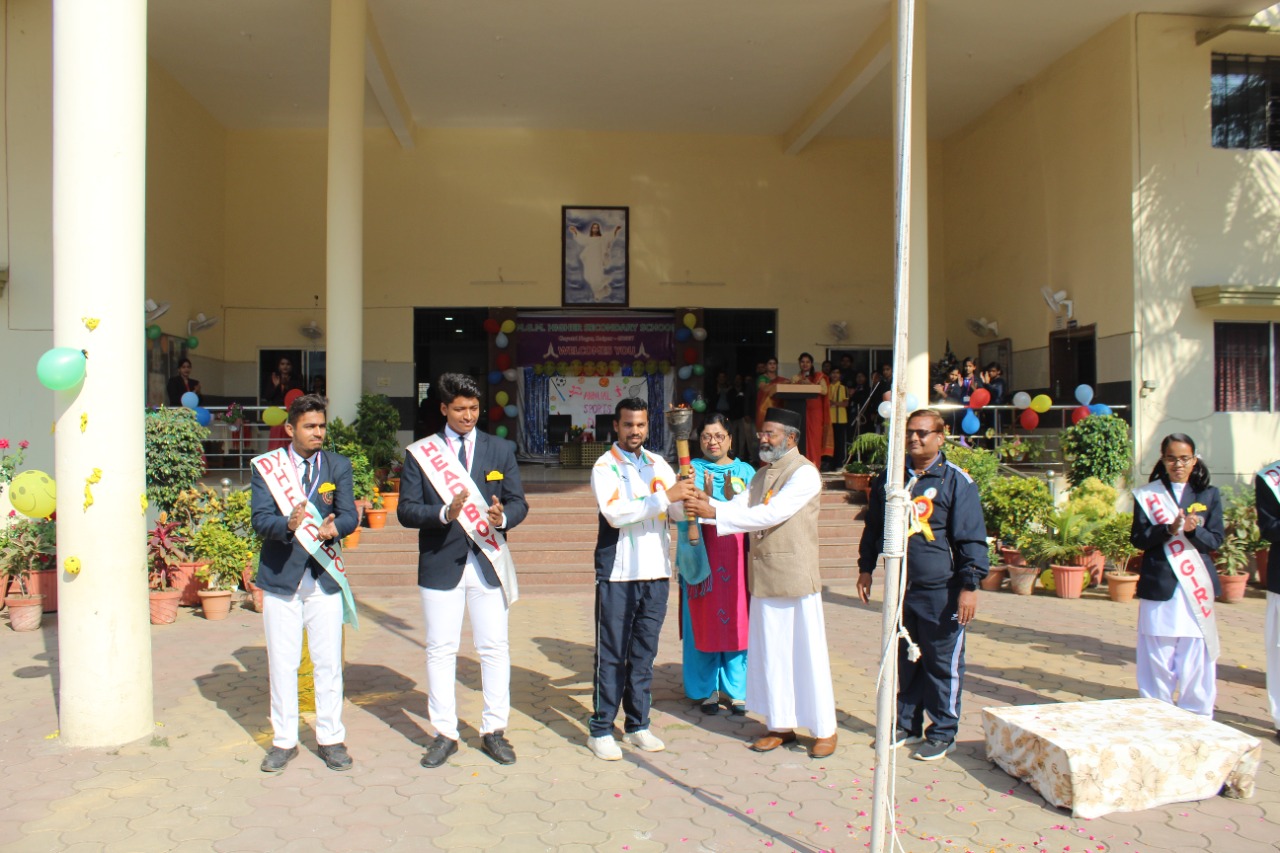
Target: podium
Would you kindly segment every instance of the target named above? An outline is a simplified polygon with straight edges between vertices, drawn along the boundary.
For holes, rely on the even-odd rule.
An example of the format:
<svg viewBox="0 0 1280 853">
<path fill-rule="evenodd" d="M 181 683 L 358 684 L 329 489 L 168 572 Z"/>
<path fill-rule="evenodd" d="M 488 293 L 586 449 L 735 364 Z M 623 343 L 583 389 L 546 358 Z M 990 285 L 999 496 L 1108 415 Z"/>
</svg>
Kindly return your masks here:
<svg viewBox="0 0 1280 853">
<path fill-rule="evenodd" d="M 778 383 L 774 386 L 773 396 L 779 408 L 784 408 L 799 415 L 802 425 L 797 445 L 803 456 L 806 446 L 806 438 L 809 427 L 806 405 L 812 398 L 825 396 L 819 386 L 810 384 Z M 821 430 L 821 423 L 817 426 Z M 824 407 L 824 413 L 828 410 Z"/>
</svg>

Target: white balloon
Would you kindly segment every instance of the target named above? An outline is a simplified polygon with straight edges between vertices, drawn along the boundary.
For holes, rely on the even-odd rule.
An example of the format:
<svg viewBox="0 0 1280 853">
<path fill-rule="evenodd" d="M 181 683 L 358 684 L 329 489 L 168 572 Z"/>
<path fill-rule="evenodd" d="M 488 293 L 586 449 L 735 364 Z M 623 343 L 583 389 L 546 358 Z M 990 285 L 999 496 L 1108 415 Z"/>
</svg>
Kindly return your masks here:
<svg viewBox="0 0 1280 853">
<path fill-rule="evenodd" d="M 704 341 L 707 336 L 706 328 L 698 327 L 692 330 L 692 336 L 695 341 Z"/>
<path fill-rule="evenodd" d="M 881 418 L 888 420 L 890 418 L 893 412 L 893 405 L 891 401 L 886 400 L 886 401 L 881 402 L 877 410 Z"/>
<path fill-rule="evenodd" d="M 908 393 L 906 396 L 906 407 L 909 412 L 916 411 L 919 407 L 919 403 L 918 399 L 914 394 Z"/>
<path fill-rule="evenodd" d="M 517 372 L 515 368 L 510 368 L 502 372 L 505 380 L 511 381 L 515 381 L 517 378 Z"/>
<path fill-rule="evenodd" d="M 495 346 L 500 349 L 505 349 L 509 343 L 508 337 L 503 333 L 499 332 L 495 337 Z"/>
<path fill-rule="evenodd" d="M 1029 408 L 1031 401 L 1031 397 L 1029 393 L 1025 392 L 1018 392 L 1013 395 L 1012 402 L 1015 407 L 1019 409 L 1024 409 Z"/>
</svg>

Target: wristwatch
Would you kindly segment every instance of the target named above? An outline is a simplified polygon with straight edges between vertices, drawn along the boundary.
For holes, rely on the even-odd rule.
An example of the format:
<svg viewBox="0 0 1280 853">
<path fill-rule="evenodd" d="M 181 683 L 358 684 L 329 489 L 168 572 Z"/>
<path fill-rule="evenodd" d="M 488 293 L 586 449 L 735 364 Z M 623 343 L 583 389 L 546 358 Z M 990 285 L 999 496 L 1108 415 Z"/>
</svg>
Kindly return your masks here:
<svg viewBox="0 0 1280 853">
<path fill-rule="evenodd" d="M 962 590 L 971 592 L 978 590 L 979 586 L 978 582 L 971 579 L 962 582 Z"/>
</svg>

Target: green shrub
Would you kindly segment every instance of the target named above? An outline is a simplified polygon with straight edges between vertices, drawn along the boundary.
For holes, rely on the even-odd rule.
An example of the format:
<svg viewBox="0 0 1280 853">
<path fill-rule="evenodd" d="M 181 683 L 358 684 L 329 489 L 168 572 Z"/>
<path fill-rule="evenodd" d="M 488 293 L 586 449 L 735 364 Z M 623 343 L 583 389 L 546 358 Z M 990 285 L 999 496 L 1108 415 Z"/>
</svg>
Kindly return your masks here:
<svg viewBox="0 0 1280 853">
<path fill-rule="evenodd" d="M 1077 486 L 1094 476 L 1107 485 L 1113 486 L 1131 468 L 1132 448 L 1128 424 L 1115 415 L 1091 415 L 1063 431 L 1060 438 L 1061 451 L 1068 466 L 1067 477 L 1072 486 Z"/>
<path fill-rule="evenodd" d="M 1114 515 L 1117 496 L 1117 490 L 1095 477 L 1089 477 L 1071 490 L 1067 503 L 1068 508 L 1089 518 L 1094 521 L 1102 521 Z"/>
<path fill-rule="evenodd" d="M 1097 523 L 1078 513 L 1064 508 L 1050 513 L 1038 524 L 1033 526 L 1022 547 L 1022 551 L 1028 562 L 1043 568 L 1052 564 L 1071 565 L 1073 560 L 1083 555 L 1086 548 L 1093 544 Z"/>
<path fill-rule="evenodd" d="M 380 395 L 363 395 L 358 403 L 355 427 L 371 467 L 376 470 L 391 468 L 401 455 L 401 449 L 396 434 L 400 427 L 400 412 L 392 405 L 387 397 Z"/>
<path fill-rule="evenodd" d="M 202 442 L 209 434 L 207 429 L 199 425 L 192 410 L 184 408 L 162 408 L 148 413 L 144 420 L 145 432 L 147 499 L 161 511 L 170 511 L 182 492 L 193 488 L 205 471 Z"/>
<path fill-rule="evenodd" d="M 980 448 L 968 448 L 957 443 L 947 442 L 943 449 L 947 459 L 965 471 L 975 482 L 984 501 L 988 491 L 994 482 L 1000 478 L 998 471 L 998 459 L 994 453 Z"/>
<path fill-rule="evenodd" d="M 1133 517 L 1131 513 L 1115 513 L 1104 519 L 1094 530 L 1092 538 L 1094 546 L 1106 557 L 1110 560 L 1117 571 L 1124 572 L 1129 559 L 1142 553 L 1131 544 L 1130 537 Z"/>
<path fill-rule="evenodd" d="M 1030 477 L 1005 476 L 996 478 L 989 486 L 982 501 L 985 520 L 988 530 L 1009 547 L 1015 547 L 1020 538 L 1024 536 L 1032 522 L 1041 519 L 1053 509 L 1053 502 L 1047 484 L 1038 478 Z"/>
</svg>

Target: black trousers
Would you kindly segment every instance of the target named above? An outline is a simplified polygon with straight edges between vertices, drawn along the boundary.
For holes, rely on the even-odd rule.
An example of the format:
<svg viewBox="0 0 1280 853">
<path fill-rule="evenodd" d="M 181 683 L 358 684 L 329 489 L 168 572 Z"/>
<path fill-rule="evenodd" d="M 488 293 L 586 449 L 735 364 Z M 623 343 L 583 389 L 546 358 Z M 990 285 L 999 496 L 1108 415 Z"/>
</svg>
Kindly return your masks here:
<svg viewBox="0 0 1280 853">
<path fill-rule="evenodd" d="M 964 668 L 964 629 L 957 621 L 958 591 L 945 589 L 908 589 L 904 599 L 903 624 L 921 650 L 920 660 L 908 661 L 906 641 L 899 641 L 899 662 L 898 725 L 913 734 L 921 734 L 926 711 L 933 724 L 924 733 L 928 739 L 948 743 L 954 741 L 958 729 Z"/>
<path fill-rule="evenodd" d="M 654 662 L 669 600 L 669 579 L 621 582 L 597 580 L 595 605 L 596 625 L 596 648 L 594 673 L 593 714 L 590 720 L 590 735 L 596 737 L 611 734 L 620 704 L 625 713 L 625 732 L 630 733 L 648 728 Z"/>
</svg>

